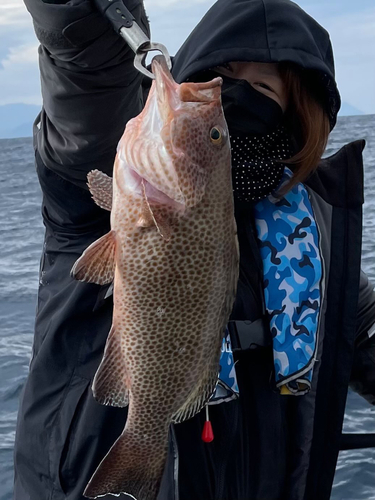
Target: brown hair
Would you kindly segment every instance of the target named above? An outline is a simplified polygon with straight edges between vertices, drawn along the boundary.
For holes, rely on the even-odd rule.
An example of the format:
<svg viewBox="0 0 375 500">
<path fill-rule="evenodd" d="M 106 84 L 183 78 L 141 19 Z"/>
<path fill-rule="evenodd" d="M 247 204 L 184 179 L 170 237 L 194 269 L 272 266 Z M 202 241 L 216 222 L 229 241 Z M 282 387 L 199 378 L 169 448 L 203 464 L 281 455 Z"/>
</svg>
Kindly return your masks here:
<svg viewBox="0 0 375 500">
<path fill-rule="evenodd" d="M 329 117 L 324 108 L 324 98 L 322 85 L 317 82 L 317 74 L 307 71 L 292 63 L 280 63 L 280 72 L 285 86 L 288 104 L 285 114 L 285 126 L 292 137 L 297 152 L 292 158 L 283 162 L 291 165 L 294 175 L 286 187 L 281 191 L 282 195 L 297 183 L 302 182 L 316 169 L 326 146 L 330 129 Z"/>
</svg>

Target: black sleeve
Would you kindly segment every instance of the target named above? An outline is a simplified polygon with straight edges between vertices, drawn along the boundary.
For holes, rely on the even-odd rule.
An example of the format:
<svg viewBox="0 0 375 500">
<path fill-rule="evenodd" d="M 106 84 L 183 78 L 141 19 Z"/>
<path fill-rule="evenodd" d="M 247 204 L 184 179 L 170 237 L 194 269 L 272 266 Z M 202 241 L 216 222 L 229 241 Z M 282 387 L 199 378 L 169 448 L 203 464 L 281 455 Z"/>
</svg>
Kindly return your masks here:
<svg viewBox="0 0 375 500">
<path fill-rule="evenodd" d="M 42 112 L 34 128 L 35 146 L 44 164 L 62 177 L 86 189 L 86 174 L 92 169 L 97 168 L 111 175 L 117 144 L 124 130 L 126 122 L 140 112 L 143 106 L 142 85 L 142 76 L 133 66 L 134 54 L 120 36 L 116 34 L 109 22 L 97 10 L 92 0 L 71 0 L 66 4 L 45 3 L 41 0 L 25 0 L 26 6 L 32 16 L 36 34 L 41 44 L 39 48 L 39 58 L 43 104 Z M 125 5 L 134 15 L 142 29 L 149 35 L 149 28 L 142 0 L 124 0 Z"/>
<path fill-rule="evenodd" d="M 371 403 L 375 405 L 375 294 L 374 287 L 368 279 L 366 275 L 362 272 L 360 282 L 359 298 L 357 322 L 357 328 L 356 347 L 354 355 L 354 361 L 351 376 L 350 387 Z"/>
</svg>

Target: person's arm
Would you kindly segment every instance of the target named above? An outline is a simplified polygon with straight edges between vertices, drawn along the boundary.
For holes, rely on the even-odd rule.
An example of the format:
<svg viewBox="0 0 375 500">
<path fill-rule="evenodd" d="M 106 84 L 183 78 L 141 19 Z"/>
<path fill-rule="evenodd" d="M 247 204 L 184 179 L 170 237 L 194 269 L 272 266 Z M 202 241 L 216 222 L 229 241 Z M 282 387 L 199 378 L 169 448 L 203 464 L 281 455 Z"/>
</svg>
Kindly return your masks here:
<svg viewBox="0 0 375 500">
<path fill-rule="evenodd" d="M 140 112 L 143 106 L 143 99 L 141 87 L 142 76 L 133 66 L 134 54 L 121 37 L 117 35 L 110 24 L 96 8 L 93 0 L 71 0 L 67 3 L 62 0 L 25 0 L 26 6 L 32 16 L 36 34 L 40 42 L 39 53 L 43 107 L 36 135 L 35 145 L 44 164 L 62 177 L 86 189 L 86 176 L 89 171 L 96 168 L 111 175 L 117 144 L 124 130 L 126 122 Z M 124 4 L 134 15 L 141 28 L 149 35 L 149 28 L 142 0 L 124 0 Z"/>
<path fill-rule="evenodd" d="M 375 294 L 374 287 L 368 279 L 366 275 L 362 271 L 360 282 L 359 299 L 357 321 L 357 330 L 356 345 L 350 383 L 350 387 L 364 398 L 371 404 L 375 405 Z"/>
</svg>

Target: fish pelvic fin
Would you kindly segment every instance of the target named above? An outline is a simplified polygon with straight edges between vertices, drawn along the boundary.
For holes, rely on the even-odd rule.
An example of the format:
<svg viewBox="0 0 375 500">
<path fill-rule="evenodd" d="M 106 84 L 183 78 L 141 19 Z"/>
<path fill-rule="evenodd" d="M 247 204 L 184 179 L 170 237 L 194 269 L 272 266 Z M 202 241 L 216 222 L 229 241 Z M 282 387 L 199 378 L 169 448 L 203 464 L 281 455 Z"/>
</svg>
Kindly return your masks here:
<svg viewBox="0 0 375 500">
<path fill-rule="evenodd" d="M 152 438 L 146 439 L 139 432 L 135 433 L 125 429 L 101 463 L 90 480 L 84 492 L 84 496 L 91 498 L 97 498 L 109 494 L 115 495 L 126 494 L 137 500 L 156 500 L 160 486 L 167 455 L 168 433 L 167 428 L 162 443 L 160 439 L 153 440 Z"/>
<path fill-rule="evenodd" d="M 94 201 L 100 207 L 111 212 L 112 208 L 112 198 L 113 182 L 112 178 L 105 174 L 105 173 L 98 170 L 93 170 L 88 173 L 87 177 L 88 181 L 87 184 Z"/>
<path fill-rule="evenodd" d="M 126 407 L 129 401 L 128 392 L 128 385 L 131 385 L 126 372 L 125 355 L 124 350 L 121 344 L 121 338 L 113 325 L 112 325 L 106 344 L 103 358 L 99 367 L 95 375 L 92 388 L 94 397 L 100 404 L 118 407 Z"/>
<path fill-rule="evenodd" d="M 215 390 L 218 379 L 218 367 L 215 369 L 207 370 L 196 386 L 183 406 L 173 415 L 172 420 L 173 423 L 180 423 L 191 418 L 202 410 L 211 397 Z"/>
<path fill-rule="evenodd" d="M 71 276 L 77 280 L 92 283 L 96 283 L 102 285 L 108 284 L 112 282 L 114 278 L 115 264 L 115 232 L 112 230 L 91 244 L 84 252 L 80 258 L 76 261 L 71 271 Z"/>
<path fill-rule="evenodd" d="M 155 224 L 154 218 L 152 212 L 148 203 L 145 197 L 144 197 L 142 201 L 142 204 L 141 215 L 137 223 L 137 227 L 141 227 L 146 228 L 153 227 Z"/>
</svg>

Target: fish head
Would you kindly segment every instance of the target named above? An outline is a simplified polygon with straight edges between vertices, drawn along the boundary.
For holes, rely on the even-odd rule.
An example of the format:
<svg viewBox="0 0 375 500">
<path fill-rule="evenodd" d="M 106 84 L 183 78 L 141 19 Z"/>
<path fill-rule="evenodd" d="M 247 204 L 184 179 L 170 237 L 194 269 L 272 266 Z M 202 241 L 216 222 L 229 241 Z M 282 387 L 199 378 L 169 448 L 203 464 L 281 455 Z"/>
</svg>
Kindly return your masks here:
<svg viewBox="0 0 375 500">
<path fill-rule="evenodd" d="M 133 195 L 141 192 L 140 184 L 145 190 L 150 202 L 169 205 L 181 210 L 195 206 L 202 200 L 211 176 L 218 174 L 218 170 L 225 162 L 225 168 L 230 169 L 230 148 L 228 131 L 221 104 L 221 91 L 222 79 L 219 77 L 207 82 L 200 83 L 190 82 L 179 84 L 175 82 L 163 58 L 159 56 L 152 61 L 152 70 L 155 76 L 145 107 L 139 115 L 128 122 L 118 148 L 118 164 L 120 185 L 124 191 L 132 191 Z"/>
</svg>

